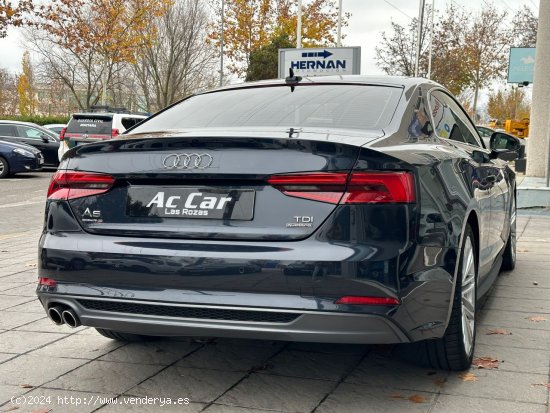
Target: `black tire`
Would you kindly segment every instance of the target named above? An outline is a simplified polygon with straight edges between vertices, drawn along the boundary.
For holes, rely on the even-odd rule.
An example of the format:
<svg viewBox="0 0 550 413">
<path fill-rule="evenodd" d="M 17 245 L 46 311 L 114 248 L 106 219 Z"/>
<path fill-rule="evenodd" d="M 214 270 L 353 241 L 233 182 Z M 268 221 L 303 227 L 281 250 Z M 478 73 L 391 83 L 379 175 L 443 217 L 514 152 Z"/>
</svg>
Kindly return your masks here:
<svg viewBox="0 0 550 413">
<path fill-rule="evenodd" d="M 0 179 L 6 177 L 10 174 L 9 165 L 6 159 L 0 156 Z"/>
<path fill-rule="evenodd" d="M 467 224 L 461 250 L 460 262 L 458 270 L 452 310 L 448 326 L 443 337 L 439 339 L 429 340 L 422 341 L 405 346 L 403 354 L 409 361 L 436 369 L 440 369 L 454 371 L 461 371 L 469 368 L 472 362 L 475 345 L 475 340 L 476 322 L 477 318 L 475 300 L 474 298 L 473 321 L 473 330 L 470 349 L 466 348 L 463 330 L 462 303 L 462 277 L 464 262 L 464 248 L 468 239 L 470 240 L 474 252 L 473 263 L 475 273 L 473 283 L 473 295 L 475 298 L 477 283 L 477 270 L 475 238 L 472 229 Z"/>
<path fill-rule="evenodd" d="M 151 336 L 137 335 L 135 334 L 119 332 L 111 330 L 96 328 L 96 331 L 104 337 L 119 341 L 126 342 L 140 342 L 149 341 L 155 339 L 155 337 Z"/>
<path fill-rule="evenodd" d="M 516 208 L 515 195 L 512 199 L 511 211 L 510 216 L 510 232 L 504 252 L 502 261 L 501 270 L 506 271 L 510 271 L 514 269 L 516 264 L 516 238 L 517 234 L 516 223 Z"/>
</svg>

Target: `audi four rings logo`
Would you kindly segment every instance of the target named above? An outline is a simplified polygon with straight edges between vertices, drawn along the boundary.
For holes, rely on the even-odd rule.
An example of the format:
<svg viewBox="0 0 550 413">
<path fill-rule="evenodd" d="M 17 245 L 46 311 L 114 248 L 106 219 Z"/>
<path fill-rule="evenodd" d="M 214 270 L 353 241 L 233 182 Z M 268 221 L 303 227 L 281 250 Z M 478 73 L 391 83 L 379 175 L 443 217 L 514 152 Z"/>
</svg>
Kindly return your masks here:
<svg viewBox="0 0 550 413">
<path fill-rule="evenodd" d="M 213 157 L 206 153 L 183 153 L 179 154 L 171 154 L 165 157 L 162 162 L 164 167 L 168 169 L 203 169 L 207 168 L 211 166 L 213 162 Z"/>
</svg>

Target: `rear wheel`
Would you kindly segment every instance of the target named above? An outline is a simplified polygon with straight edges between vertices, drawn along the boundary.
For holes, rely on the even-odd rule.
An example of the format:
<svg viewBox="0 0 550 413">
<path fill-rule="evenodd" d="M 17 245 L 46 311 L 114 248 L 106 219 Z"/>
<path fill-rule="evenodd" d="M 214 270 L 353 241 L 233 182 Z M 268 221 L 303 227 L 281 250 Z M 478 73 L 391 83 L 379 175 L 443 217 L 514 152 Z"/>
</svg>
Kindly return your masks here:
<svg viewBox="0 0 550 413">
<path fill-rule="evenodd" d="M 115 340 L 125 342 L 138 342 L 149 341 L 155 338 L 151 336 L 138 335 L 129 333 L 117 332 L 118 331 L 104 329 L 96 328 L 96 331 L 103 336 Z"/>
<path fill-rule="evenodd" d="M 0 157 L 0 178 L 3 178 L 9 175 L 9 165 L 6 159 L 2 157 Z"/>
<path fill-rule="evenodd" d="M 516 207 L 515 196 L 513 196 L 512 201 L 510 217 L 510 233 L 504 252 L 503 256 L 503 260 L 501 270 L 508 271 L 515 269 L 516 257 L 516 239 L 517 235 L 516 224 Z"/>
<path fill-rule="evenodd" d="M 471 364 L 475 344 L 476 322 L 476 301 L 477 271 L 475 249 L 475 238 L 469 224 L 466 229 L 463 241 L 453 301 L 453 306 L 448 326 L 443 337 L 435 340 L 427 340 L 412 344 L 407 354 L 407 358 L 415 360 L 420 363 L 434 368 L 457 371 L 466 370 Z"/>
</svg>

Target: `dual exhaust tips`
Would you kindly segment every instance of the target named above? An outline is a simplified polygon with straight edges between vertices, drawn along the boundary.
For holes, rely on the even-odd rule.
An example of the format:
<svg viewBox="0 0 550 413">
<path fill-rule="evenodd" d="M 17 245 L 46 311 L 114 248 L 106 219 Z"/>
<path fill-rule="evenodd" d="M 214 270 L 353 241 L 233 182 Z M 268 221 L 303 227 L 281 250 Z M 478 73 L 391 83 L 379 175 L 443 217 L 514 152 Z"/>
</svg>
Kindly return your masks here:
<svg viewBox="0 0 550 413">
<path fill-rule="evenodd" d="M 80 327 L 81 323 L 77 315 L 72 308 L 64 305 L 54 305 L 48 309 L 47 313 L 50 319 L 54 324 L 59 325 L 66 324 L 72 328 Z"/>
</svg>

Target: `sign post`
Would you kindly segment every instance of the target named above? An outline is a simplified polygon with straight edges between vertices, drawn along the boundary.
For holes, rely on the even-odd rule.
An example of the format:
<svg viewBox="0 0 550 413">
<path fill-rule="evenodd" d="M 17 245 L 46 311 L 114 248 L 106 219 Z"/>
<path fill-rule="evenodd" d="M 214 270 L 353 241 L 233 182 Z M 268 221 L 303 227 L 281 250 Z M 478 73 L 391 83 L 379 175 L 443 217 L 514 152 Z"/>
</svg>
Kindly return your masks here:
<svg viewBox="0 0 550 413">
<path fill-rule="evenodd" d="M 356 75 L 360 74 L 360 47 L 337 47 L 333 48 L 279 49 L 279 67 L 278 74 L 280 79 L 288 76 L 289 69 L 293 69 L 295 75 L 305 77 L 316 76 L 339 75 Z"/>
</svg>

